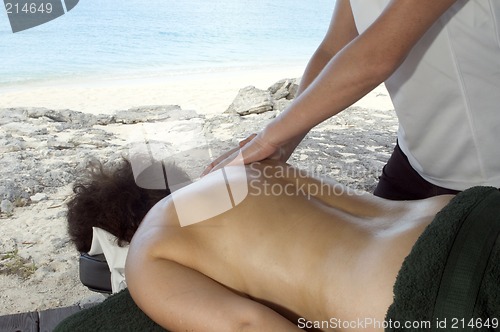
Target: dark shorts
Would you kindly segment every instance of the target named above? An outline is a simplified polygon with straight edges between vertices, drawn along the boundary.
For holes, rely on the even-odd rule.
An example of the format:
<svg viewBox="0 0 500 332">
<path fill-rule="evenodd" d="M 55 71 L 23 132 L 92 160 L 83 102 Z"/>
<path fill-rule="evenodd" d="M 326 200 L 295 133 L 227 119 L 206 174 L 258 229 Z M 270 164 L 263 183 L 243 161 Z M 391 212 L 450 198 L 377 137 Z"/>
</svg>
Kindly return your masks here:
<svg viewBox="0 0 500 332">
<path fill-rule="evenodd" d="M 423 178 L 413 169 L 404 153 L 397 144 L 390 158 L 384 167 L 377 186 L 373 195 L 393 200 L 413 200 L 422 199 L 434 196 L 446 194 L 457 194 L 459 191 L 443 188 L 430 183 Z"/>
</svg>

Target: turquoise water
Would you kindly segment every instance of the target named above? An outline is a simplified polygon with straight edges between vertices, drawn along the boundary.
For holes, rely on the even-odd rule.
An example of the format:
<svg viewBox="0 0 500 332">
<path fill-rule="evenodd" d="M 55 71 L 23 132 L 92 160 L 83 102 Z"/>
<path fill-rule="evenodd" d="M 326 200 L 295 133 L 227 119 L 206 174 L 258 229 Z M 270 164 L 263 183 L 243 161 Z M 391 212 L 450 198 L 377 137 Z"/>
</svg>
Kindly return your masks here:
<svg viewBox="0 0 500 332">
<path fill-rule="evenodd" d="M 0 10 L 0 86 L 52 79 L 68 79 L 85 76 L 150 75 L 172 71 L 208 71 L 231 67 L 246 67 L 303 63 L 310 57 L 326 32 L 335 0 L 284 0 L 280 1 L 264 0 L 192 0 L 182 1 L 160 0 L 81 0 L 73 10 L 52 21 L 34 28 L 13 34 L 5 10 Z"/>
</svg>

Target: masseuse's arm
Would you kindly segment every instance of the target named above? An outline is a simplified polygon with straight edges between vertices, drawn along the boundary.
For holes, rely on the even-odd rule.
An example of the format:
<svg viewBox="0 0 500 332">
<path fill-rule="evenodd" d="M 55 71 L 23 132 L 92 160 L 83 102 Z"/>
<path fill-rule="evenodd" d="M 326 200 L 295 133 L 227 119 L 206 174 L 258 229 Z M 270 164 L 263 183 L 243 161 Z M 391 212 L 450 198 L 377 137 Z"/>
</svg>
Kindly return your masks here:
<svg viewBox="0 0 500 332">
<path fill-rule="evenodd" d="M 334 56 L 351 41 L 358 36 L 349 0 L 337 0 L 327 33 L 309 61 L 303 74 L 297 92 L 296 97 L 302 94 L 316 78 Z M 290 141 L 280 152 L 279 158 L 274 158 L 285 162 L 290 156 L 307 133 L 307 131 L 291 139 Z"/>
<path fill-rule="evenodd" d="M 385 80 L 397 69 L 417 42 L 432 25 L 448 8 L 454 4 L 456 0 L 392 0 L 374 23 L 364 32 L 349 43 L 332 58 L 316 78 L 294 101 L 291 105 L 254 138 L 241 148 L 245 163 L 262 160 L 276 154 L 280 149 L 307 132 L 316 125 L 347 108 Z M 345 4 L 349 0 L 340 0 Z"/>
<path fill-rule="evenodd" d="M 303 74 L 296 96 L 301 95 L 314 80 L 334 56 L 338 52 L 343 48 L 358 35 L 351 9 L 349 0 L 337 0 L 328 30 L 325 36 L 315 52 L 309 61 Z M 281 147 L 271 158 L 285 162 L 308 132 L 303 132 L 295 137 L 291 138 L 287 144 Z M 233 154 L 242 146 L 249 142 L 252 137 L 241 142 L 239 147 L 225 153 L 213 161 L 205 170 L 204 174 L 223 166 L 231 159 Z"/>
</svg>

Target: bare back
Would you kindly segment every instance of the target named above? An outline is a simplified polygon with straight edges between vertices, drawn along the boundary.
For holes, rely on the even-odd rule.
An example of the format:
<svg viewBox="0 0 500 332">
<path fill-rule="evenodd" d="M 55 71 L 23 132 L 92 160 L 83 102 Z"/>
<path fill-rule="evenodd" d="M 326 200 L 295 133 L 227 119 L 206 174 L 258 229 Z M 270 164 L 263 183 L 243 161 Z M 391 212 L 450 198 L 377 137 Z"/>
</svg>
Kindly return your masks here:
<svg viewBox="0 0 500 332">
<path fill-rule="evenodd" d="M 452 196 L 443 196 L 416 202 L 394 202 L 351 191 L 337 183 L 314 179 L 285 164 L 267 162 L 247 166 L 247 175 L 238 180 L 249 185 L 247 198 L 234 208 L 207 220 L 181 228 L 173 199 L 166 198 L 155 206 L 145 218 L 131 244 L 130 266 L 141 265 L 134 257 L 144 257 L 136 253 L 146 253 L 160 259 L 170 260 L 199 272 L 236 292 L 264 304 L 290 319 L 325 320 L 333 318 L 348 320 L 369 317 L 382 320 L 392 300 L 392 287 L 402 262 L 419 236 L 438 211 L 447 204 Z M 209 197 L 214 184 L 210 176 L 184 189 L 183 195 L 204 194 Z"/>
</svg>

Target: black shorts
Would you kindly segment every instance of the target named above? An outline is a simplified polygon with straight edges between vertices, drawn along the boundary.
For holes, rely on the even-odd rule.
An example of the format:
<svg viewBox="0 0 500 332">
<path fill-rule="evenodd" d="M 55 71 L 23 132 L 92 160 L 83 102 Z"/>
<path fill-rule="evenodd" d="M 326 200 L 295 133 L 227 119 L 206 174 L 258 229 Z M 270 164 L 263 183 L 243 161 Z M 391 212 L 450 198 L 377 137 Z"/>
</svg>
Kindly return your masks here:
<svg viewBox="0 0 500 332">
<path fill-rule="evenodd" d="M 423 178 L 413 169 L 408 160 L 407 156 L 403 153 L 398 144 L 397 144 L 390 158 L 384 167 L 377 186 L 373 195 L 393 200 L 413 200 L 422 199 L 434 196 L 446 194 L 457 194 L 459 191 L 444 188 L 430 183 Z"/>
</svg>

